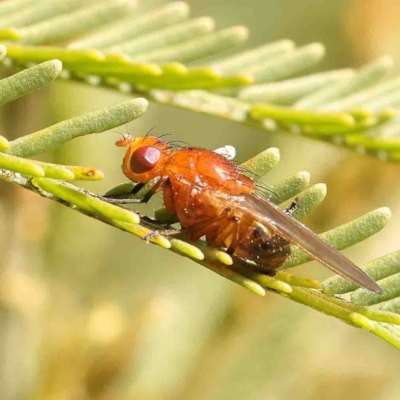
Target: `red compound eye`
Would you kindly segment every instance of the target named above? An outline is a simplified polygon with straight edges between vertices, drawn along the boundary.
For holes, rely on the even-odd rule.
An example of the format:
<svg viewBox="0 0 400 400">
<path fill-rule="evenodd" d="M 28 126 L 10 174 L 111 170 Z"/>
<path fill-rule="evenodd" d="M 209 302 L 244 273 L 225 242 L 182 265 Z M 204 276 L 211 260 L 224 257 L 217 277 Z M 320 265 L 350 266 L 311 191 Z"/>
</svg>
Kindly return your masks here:
<svg viewBox="0 0 400 400">
<path fill-rule="evenodd" d="M 147 146 L 143 146 L 134 151 L 131 157 L 130 162 L 130 166 L 131 170 L 135 173 L 142 173 L 147 172 L 154 168 L 161 156 L 161 151 L 155 147 Z"/>
</svg>

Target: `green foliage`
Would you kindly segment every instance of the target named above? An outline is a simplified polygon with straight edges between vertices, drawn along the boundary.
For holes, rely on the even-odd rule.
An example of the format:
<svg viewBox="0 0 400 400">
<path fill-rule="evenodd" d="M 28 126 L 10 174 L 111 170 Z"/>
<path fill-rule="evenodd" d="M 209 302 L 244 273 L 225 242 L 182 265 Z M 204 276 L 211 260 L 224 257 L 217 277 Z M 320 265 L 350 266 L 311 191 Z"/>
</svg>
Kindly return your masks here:
<svg viewBox="0 0 400 400">
<path fill-rule="evenodd" d="M 282 271 L 274 278 L 254 273 L 241 261 L 219 249 L 212 248 L 203 242 L 187 242 L 184 237 L 169 239 L 159 236 L 149 239 L 152 243 L 189 258 L 222 276 L 262 296 L 269 290 L 374 333 L 395 346 L 400 348 L 400 337 L 397 328 L 386 324 L 400 324 L 398 301 L 398 284 L 399 268 L 398 252 L 381 258 L 368 264 L 365 268 L 380 284 L 384 290 L 383 295 L 374 295 L 336 276 L 321 283 L 315 280 L 295 276 Z M 8 182 L 13 182 L 42 196 L 122 230 L 143 238 L 153 231 L 154 226 L 131 211 L 105 202 L 89 192 L 66 182 L 66 180 L 101 179 L 102 173 L 92 168 L 57 165 L 26 159 L 25 157 L 38 154 L 57 147 L 68 141 L 80 136 L 103 131 L 122 125 L 140 116 L 148 107 L 145 99 L 135 99 L 83 115 L 12 141 L 2 140 L 4 153 L 0 153 L 0 178 Z M 298 207 L 294 214 L 295 218 L 301 219 L 314 210 L 323 200 L 326 194 L 326 185 L 318 184 L 309 187 L 310 178 L 308 172 L 298 172 L 273 187 L 270 196 L 271 201 L 280 204 L 296 196 L 298 200 Z M 337 248 L 341 249 L 355 244 L 375 234 L 386 225 L 390 217 L 390 210 L 382 208 L 323 234 L 323 238 Z M 11 81 L 18 90 L 4 90 L 3 103 L 12 100 L 52 81 L 61 70 L 58 60 L 43 63 L 6 79 L 5 88 Z M 254 173 L 265 175 L 279 163 L 279 151 L 272 147 L 244 163 L 245 167 Z M 309 261 L 309 257 L 294 246 L 285 269 Z M 132 182 L 114 188 L 110 193 L 122 195 L 132 189 Z M 155 213 L 160 220 L 174 222 L 163 208 Z M 341 298 L 339 294 L 351 292 L 351 303 Z M 152 185 L 147 185 L 136 197 L 142 196 Z M 33 80 L 38 85 L 32 86 Z M 377 308 L 381 303 L 383 308 Z"/>
<path fill-rule="evenodd" d="M 24 157 L 36 155 L 48 150 L 54 149 L 68 141 L 75 138 L 90 134 L 102 132 L 128 123 L 139 117 L 147 108 L 148 104 L 147 100 L 139 98 L 123 102 L 106 109 L 96 111 L 76 117 L 70 120 L 62 122 L 29 135 L 17 139 L 11 143 L 6 151 L 7 153 Z"/>
<path fill-rule="evenodd" d="M 235 27 L 213 33 L 214 25 L 210 17 L 187 21 L 188 7 L 183 3 L 174 3 L 139 17 L 126 11 L 127 1 L 90 3 L 86 5 L 73 0 L 53 2 L 58 7 L 47 7 L 46 2 L 39 0 L 20 14 L 21 1 L 1 4 L 0 37 L 7 41 L 8 55 L 3 64 L 21 69 L 32 63 L 41 63 L 0 81 L 0 100 L 3 104 L 43 87 L 59 76 L 113 88 L 120 91 L 138 93 L 154 101 L 217 116 L 268 131 L 284 130 L 303 134 L 316 139 L 328 141 L 394 161 L 400 160 L 399 124 L 396 112 L 392 110 L 399 100 L 396 90 L 399 80 L 377 84 L 390 70 L 392 63 L 386 56 L 357 71 L 348 70 L 332 71 L 295 78 L 291 78 L 315 65 L 324 57 L 324 47 L 318 43 L 296 48 L 291 41 L 281 41 L 228 57 L 222 57 L 203 67 L 189 64 L 207 57 L 214 56 L 247 40 L 247 29 Z M 295 276 L 282 271 L 274 278 L 254 273 L 242 262 L 203 242 L 189 243 L 183 238 L 168 239 L 159 235 L 149 241 L 188 258 L 262 296 L 271 291 L 373 333 L 400 349 L 400 329 L 399 283 L 400 265 L 397 252 L 368 263 L 365 268 L 379 283 L 385 291 L 382 295 L 371 294 L 336 276 L 323 282 Z M 42 196 L 122 230 L 143 238 L 153 231 L 153 225 L 129 210 L 111 205 L 65 180 L 99 180 L 103 174 L 95 168 L 49 164 L 24 158 L 56 148 L 77 137 L 105 131 L 130 122 L 147 111 L 147 99 L 137 98 L 65 121 L 10 142 L 0 136 L 0 179 L 17 184 Z M 326 194 L 326 186 L 320 183 L 309 187 L 309 173 L 300 171 L 273 187 L 272 201 L 278 204 L 297 196 L 299 205 L 293 216 L 301 220 L 322 202 Z M 324 239 L 339 249 L 353 245 L 375 234 L 387 224 L 391 214 L 387 208 L 381 208 L 323 234 Z M 278 149 L 268 149 L 245 163 L 246 168 L 263 176 L 279 163 Z M 285 269 L 309 261 L 309 257 L 295 247 Z M 161 209 L 156 212 L 158 220 L 174 222 L 174 218 Z M 132 187 L 130 182 L 113 190 L 122 194 Z M 61 40 L 68 41 L 65 47 L 49 46 Z M 7 48 L 0 46 L 0 57 L 5 58 Z M 350 293 L 351 302 L 340 294 Z"/>
<path fill-rule="evenodd" d="M 323 45 L 315 43 L 297 48 L 292 41 L 283 40 L 229 56 L 222 55 L 225 51 L 246 42 L 248 34 L 246 28 L 238 26 L 214 32 L 215 24 L 211 17 L 189 19 L 189 6 L 179 1 L 138 15 L 135 1 L 122 0 L 111 2 L 93 0 L 86 4 L 75 0 L 47 2 L 39 0 L 32 4 L 28 4 L 21 13 L 19 2 L 0 4 L 0 37 L 9 48 L 5 65 L 23 68 L 31 64 L 53 59 L 61 60 L 65 68 L 61 76 L 65 79 L 77 79 L 92 85 L 101 85 L 128 93 L 139 94 L 153 101 L 225 118 L 269 132 L 291 132 L 345 147 L 395 163 L 400 161 L 399 121 L 395 110 L 400 100 L 398 93 L 399 79 L 381 82 L 392 68 L 394 62 L 388 57 L 383 57 L 357 70 L 347 69 L 297 76 L 306 73 L 323 59 L 325 52 Z"/>
<path fill-rule="evenodd" d="M 58 76 L 62 69 L 62 63 L 58 60 L 50 60 L 39 65 L 18 73 L 8 78 L 1 80 L 0 87 L 0 105 L 7 103 L 41 88 L 45 86 Z"/>
</svg>

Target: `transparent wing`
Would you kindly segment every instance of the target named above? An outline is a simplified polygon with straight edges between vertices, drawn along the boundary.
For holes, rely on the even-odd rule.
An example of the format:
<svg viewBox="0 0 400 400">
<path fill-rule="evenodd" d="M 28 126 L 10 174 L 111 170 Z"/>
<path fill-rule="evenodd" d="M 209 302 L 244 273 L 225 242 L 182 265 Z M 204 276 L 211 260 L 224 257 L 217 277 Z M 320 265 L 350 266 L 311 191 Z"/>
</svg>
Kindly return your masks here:
<svg viewBox="0 0 400 400">
<path fill-rule="evenodd" d="M 257 213 L 257 219 L 267 227 L 283 237 L 290 242 L 300 248 L 311 257 L 336 273 L 352 281 L 362 287 L 376 293 L 382 293 L 382 290 L 374 280 L 336 249 L 325 242 L 315 233 L 302 224 L 283 212 L 280 208 L 271 203 L 267 200 L 259 198 L 253 195 L 247 195 L 237 199 L 236 203 L 250 212 Z"/>
</svg>

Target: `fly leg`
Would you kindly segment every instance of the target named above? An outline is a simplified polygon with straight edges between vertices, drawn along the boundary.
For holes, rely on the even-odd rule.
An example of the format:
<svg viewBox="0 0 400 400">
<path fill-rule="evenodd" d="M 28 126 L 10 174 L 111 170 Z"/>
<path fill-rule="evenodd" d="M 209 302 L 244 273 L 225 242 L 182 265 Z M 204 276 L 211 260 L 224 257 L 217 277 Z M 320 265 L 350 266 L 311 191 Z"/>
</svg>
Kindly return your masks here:
<svg viewBox="0 0 400 400">
<path fill-rule="evenodd" d="M 83 193 L 91 197 L 96 198 L 111 204 L 118 204 L 118 205 L 134 203 L 143 203 L 143 199 L 121 199 L 109 197 L 101 195 L 94 193 L 82 188 L 78 188 L 79 192 Z"/>
<path fill-rule="evenodd" d="M 162 229 L 158 230 L 155 230 L 148 234 L 142 237 L 142 239 L 146 241 L 147 243 L 152 239 L 159 236 L 172 236 L 177 235 L 182 233 L 182 230 L 178 229 Z"/>
<path fill-rule="evenodd" d="M 147 203 L 151 198 L 159 189 L 161 185 L 162 181 L 158 180 L 151 188 L 142 198 L 136 199 L 130 198 L 124 199 L 109 197 L 105 195 L 97 195 L 91 194 L 91 195 L 104 201 L 108 203 L 113 204 L 119 205 L 128 204 Z M 147 183 L 139 183 L 134 186 L 130 193 L 130 194 L 134 195 L 138 193 Z"/>
<path fill-rule="evenodd" d="M 214 244 L 217 239 L 218 243 L 223 239 L 224 240 L 231 233 L 232 229 L 229 219 L 231 218 L 226 212 L 216 217 L 208 218 L 194 225 L 180 229 L 157 229 L 151 233 L 142 238 L 147 241 L 159 235 L 170 236 L 178 235 L 183 233 L 190 240 L 194 241 L 199 239 L 200 237 L 205 236 L 209 239 L 211 237 L 208 241 Z M 222 226 L 224 227 L 223 231 L 217 229 Z M 222 243 L 216 246 L 223 245 Z"/>
<path fill-rule="evenodd" d="M 175 229 L 170 227 L 170 225 L 163 225 L 159 223 L 157 225 L 157 220 L 149 217 L 143 216 L 140 220 L 148 222 L 150 226 L 154 231 L 147 235 L 142 238 L 148 242 L 148 241 L 153 238 L 161 235 L 166 236 L 173 236 L 182 233 L 182 229 Z M 174 215 L 175 211 L 175 205 L 170 180 L 168 179 L 164 179 L 162 188 L 163 192 L 164 202 L 168 212 Z M 163 227 L 160 230 L 160 224 Z"/>
<path fill-rule="evenodd" d="M 228 221 L 229 217 L 226 212 L 216 217 L 210 217 L 203 220 L 189 227 L 184 228 L 183 232 L 187 234 L 189 240 L 197 240 L 203 236 L 210 237 L 214 238 L 220 226 L 225 226 Z M 213 240 L 208 240 L 209 242 L 214 243 Z"/>
<path fill-rule="evenodd" d="M 118 205 L 131 204 L 135 204 L 147 202 L 143 200 L 145 199 L 123 199 L 111 198 L 100 195 L 94 195 L 94 197 L 95 197 L 110 204 Z"/>
<path fill-rule="evenodd" d="M 232 233 L 232 237 L 231 242 L 228 247 L 227 249 L 227 253 L 230 255 L 233 255 L 238 245 L 239 241 L 239 233 L 240 229 L 239 221 L 235 219 L 235 224 L 234 229 Z"/>
<path fill-rule="evenodd" d="M 291 204 L 284 210 L 285 214 L 289 215 L 290 216 L 297 210 L 298 206 L 298 200 L 296 197 Z"/>
<path fill-rule="evenodd" d="M 213 246 L 218 247 L 229 247 L 232 240 L 232 236 L 234 233 L 238 224 L 239 220 L 236 216 L 228 215 L 227 214 L 225 221 L 221 222 L 219 227 L 217 230 L 213 229 L 210 233 L 206 232 L 206 238 Z"/>
<path fill-rule="evenodd" d="M 206 237 L 207 242 L 216 247 L 227 247 L 227 253 L 231 255 L 235 252 L 239 242 L 240 224 L 240 219 L 228 211 L 218 216 L 210 218 L 194 225 L 188 228 L 185 228 L 183 232 L 186 233 L 191 240 L 196 240 L 203 236 Z"/>
</svg>

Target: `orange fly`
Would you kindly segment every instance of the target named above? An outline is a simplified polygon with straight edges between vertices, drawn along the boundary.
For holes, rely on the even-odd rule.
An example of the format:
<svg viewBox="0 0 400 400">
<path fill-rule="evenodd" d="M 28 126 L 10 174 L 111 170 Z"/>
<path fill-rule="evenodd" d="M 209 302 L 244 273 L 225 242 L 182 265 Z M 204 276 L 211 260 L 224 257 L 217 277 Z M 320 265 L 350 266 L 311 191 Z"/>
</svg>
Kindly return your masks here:
<svg viewBox="0 0 400 400">
<path fill-rule="evenodd" d="M 242 173 L 238 166 L 221 155 L 209 150 L 191 147 L 174 149 L 172 145 L 160 138 L 148 136 L 134 138 L 128 135 L 115 142 L 118 147 L 128 147 L 123 161 L 122 170 L 129 179 L 138 183 L 133 190 L 136 192 L 151 180 L 155 181 L 154 185 L 142 201 L 148 201 L 153 194 L 162 191 L 165 205 L 169 213 L 176 214 L 183 229 L 189 240 L 197 240 L 204 236 L 210 245 L 227 248 L 227 252 L 245 260 L 251 260 L 257 265 L 253 268 L 258 272 L 272 275 L 283 265 L 290 253 L 290 244 L 296 245 L 313 258 L 336 273 L 375 293 L 381 293 L 381 288 L 364 272 L 338 251 L 326 243 L 316 234 L 290 216 L 290 211 L 284 211 L 256 193 L 256 184 L 252 179 Z"/>
</svg>

